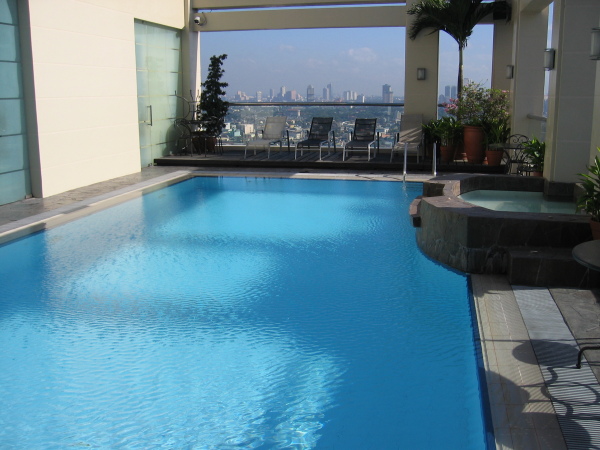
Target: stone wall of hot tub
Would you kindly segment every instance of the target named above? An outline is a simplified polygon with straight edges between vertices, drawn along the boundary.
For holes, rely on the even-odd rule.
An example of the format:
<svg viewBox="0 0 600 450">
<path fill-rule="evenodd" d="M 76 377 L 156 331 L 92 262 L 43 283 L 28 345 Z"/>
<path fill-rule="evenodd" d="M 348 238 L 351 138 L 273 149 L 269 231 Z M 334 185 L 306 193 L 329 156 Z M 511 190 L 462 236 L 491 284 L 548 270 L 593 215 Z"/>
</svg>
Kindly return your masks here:
<svg viewBox="0 0 600 450">
<path fill-rule="evenodd" d="M 417 230 L 417 242 L 422 251 L 429 256 L 451 267 L 467 273 L 489 273 L 504 274 L 509 270 L 510 254 L 521 251 L 542 254 L 549 251 L 568 254 L 576 244 L 592 239 L 587 216 L 580 215 L 503 212 L 489 210 L 466 202 L 458 198 L 459 194 L 478 189 L 532 191 L 544 191 L 544 178 L 506 176 L 457 174 L 437 177 L 424 184 L 423 195 L 417 208 L 421 226 Z M 527 284 L 538 285 L 545 281 L 539 280 Z"/>
</svg>

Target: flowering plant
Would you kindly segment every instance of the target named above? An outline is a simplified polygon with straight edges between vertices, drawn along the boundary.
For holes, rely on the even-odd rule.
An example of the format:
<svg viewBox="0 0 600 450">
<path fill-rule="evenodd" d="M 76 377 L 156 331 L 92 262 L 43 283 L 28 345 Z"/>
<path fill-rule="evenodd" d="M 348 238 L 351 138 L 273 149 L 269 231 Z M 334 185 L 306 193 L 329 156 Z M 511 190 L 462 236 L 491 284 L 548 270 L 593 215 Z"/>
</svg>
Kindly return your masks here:
<svg viewBox="0 0 600 450">
<path fill-rule="evenodd" d="M 508 91 L 496 89 L 488 89 L 483 87 L 477 83 L 470 83 L 464 87 L 460 97 L 455 99 L 450 99 L 450 101 L 446 106 L 445 111 L 449 114 L 457 118 L 463 125 L 470 126 L 479 126 L 484 128 L 489 142 L 505 142 L 510 131 L 509 124 L 510 119 Z"/>
</svg>

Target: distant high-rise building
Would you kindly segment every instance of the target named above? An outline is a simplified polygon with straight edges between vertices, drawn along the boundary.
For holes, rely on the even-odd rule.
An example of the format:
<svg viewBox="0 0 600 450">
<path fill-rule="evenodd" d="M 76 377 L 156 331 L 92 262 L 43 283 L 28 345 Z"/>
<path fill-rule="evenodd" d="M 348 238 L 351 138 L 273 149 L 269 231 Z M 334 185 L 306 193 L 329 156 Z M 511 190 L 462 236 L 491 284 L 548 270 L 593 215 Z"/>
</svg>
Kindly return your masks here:
<svg viewBox="0 0 600 450">
<path fill-rule="evenodd" d="M 387 84 L 384 84 L 382 88 L 382 102 L 385 103 L 393 103 L 393 91 L 391 90 L 391 86 Z"/>
<path fill-rule="evenodd" d="M 274 98 L 274 90 L 272 89 L 270 89 L 269 94 L 269 99 L 273 100 L 272 99 Z"/>
<path fill-rule="evenodd" d="M 286 92 L 286 87 L 284 86 L 283 85 L 280 89 L 280 94 L 281 98 L 285 98 Z"/>
<path fill-rule="evenodd" d="M 330 82 L 327 86 L 328 94 L 328 100 L 333 100 L 333 94 L 332 85 Z"/>
<path fill-rule="evenodd" d="M 325 102 L 326 101 L 329 99 L 328 96 L 328 92 L 327 88 L 323 88 L 323 89 L 322 93 L 323 91 L 322 98 Z"/>
<path fill-rule="evenodd" d="M 315 91 L 313 86 L 311 85 L 310 84 L 307 88 L 307 93 L 306 98 L 307 102 L 314 102 L 315 98 Z"/>
<path fill-rule="evenodd" d="M 262 93 L 261 91 L 257 91 L 256 94 L 256 100 L 257 102 L 261 102 L 262 100 Z"/>
<path fill-rule="evenodd" d="M 446 98 L 450 98 L 451 96 L 451 87 L 450 85 L 446 85 L 444 94 Z"/>
<path fill-rule="evenodd" d="M 297 91 L 293 90 L 290 90 L 285 93 L 284 99 L 287 101 L 296 101 L 298 96 L 297 95 Z"/>
</svg>

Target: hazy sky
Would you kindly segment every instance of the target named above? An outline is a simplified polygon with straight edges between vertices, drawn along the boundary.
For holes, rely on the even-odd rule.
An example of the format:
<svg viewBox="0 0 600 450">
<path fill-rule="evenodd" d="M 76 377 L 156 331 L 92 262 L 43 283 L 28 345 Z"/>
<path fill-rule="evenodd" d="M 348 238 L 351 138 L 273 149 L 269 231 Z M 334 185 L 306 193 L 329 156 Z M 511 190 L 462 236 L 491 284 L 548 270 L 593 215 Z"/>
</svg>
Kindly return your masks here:
<svg viewBox="0 0 600 450">
<path fill-rule="evenodd" d="M 368 95 L 381 95 L 382 84 L 390 84 L 395 95 L 403 95 L 405 28 L 337 28 L 332 29 L 248 31 L 226 32 L 206 32 L 201 34 L 201 56 L 204 80 L 210 56 L 226 53 L 228 57 L 223 66 L 225 70 L 224 81 L 228 82 L 227 94 L 231 95 L 240 90 L 253 97 L 258 89 L 265 95 L 273 88 L 277 93 L 281 86 L 286 86 L 287 90 L 295 90 L 305 97 L 308 84 L 314 85 L 316 97 L 321 96 L 322 90 L 328 83 L 332 83 L 334 95 L 341 95 L 343 91 L 349 90 Z M 478 25 L 471 37 L 465 52 L 465 77 L 489 86 L 491 75 L 491 62 L 493 25 Z M 445 85 L 455 85 L 458 71 L 458 52 L 456 42 L 444 33 L 440 33 L 440 73 L 439 86 L 442 93 Z"/>
</svg>

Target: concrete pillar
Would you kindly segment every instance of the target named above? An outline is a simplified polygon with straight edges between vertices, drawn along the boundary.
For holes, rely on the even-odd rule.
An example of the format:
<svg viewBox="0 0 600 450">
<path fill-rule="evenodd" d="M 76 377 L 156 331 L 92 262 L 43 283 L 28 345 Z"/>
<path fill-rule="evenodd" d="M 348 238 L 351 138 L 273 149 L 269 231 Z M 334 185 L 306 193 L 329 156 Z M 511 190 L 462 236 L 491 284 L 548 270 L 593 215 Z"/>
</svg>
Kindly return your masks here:
<svg viewBox="0 0 600 450">
<path fill-rule="evenodd" d="M 591 164 L 595 157 L 599 155 L 597 148 L 600 147 L 600 59 L 595 61 L 591 61 L 595 68 L 595 87 L 593 99 L 592 133 L 591 140 L 589 162 Z"/>
<path fill-rule="evenodd" d="M 512 90 L 512 79 L 507 78 L 506 73 L 506 69 L 507 65 L 514 65 L 513 50 L 513 41 L 514 29 L 516 25 L 514 20 L 507 22 L 503 20 L 494 22 L 492 72 L 491 87 L 495 89 L 508 90 Z"/>
<path fill-rule="evenodd" d="M 499 25 L 494 28 L 499 30 L 498 36 L 495 33 L 494 52 L 496 52 L 496 37 L 509 41 L 511 46 L 512 61 L 506 63 L 514 66 L 513 80 L 508 80 L 508 90 L 510 91 L 512 108 L 511 115 L 511 133 L 541 138 L 541 121 L 532 122 L 528 117 L 528 113 L 541 117 L 543 113 L 545 72 L 543 68 L 544 49 L 547 45 L 548 17 L 548 7 L 536 12 L 519 12 L 517 3 L 515 3 L 511 22 L 510 30 Z M 498 67 L 494 74 L 500 77 L 502 67 Z M 502 46 L 501 56 L 506 51 Z M 498 60 L 506 61 L 504 57 Z M 510 32 L 512 36 L 506 36 Z"/>
<path fill-rule="evenodd" d="M 183 92 L 182 94 L 185 98 L 189 98 L 191 92 L 194 96 L 199 95 L 201 88 L 200 44 L 200 32 L 195 31 L 194 22 L 194 18 L 197 14 L 191 9 L 190 0 L 186 0 L 185 15 L 185 25 L 182 36 L 183 81 L 182 79 Z"/>
<path fill-rule="evenodd" d="M 437 117 L 437 108 L 438 98 L 437 94 L 438 86 L 439 46 L 439 33 L 430 34 L 426 31 L 421 33 L 414 41 L 408 37 L 408 31 L 414 16 L 407 16 L 406 21 L 405 70 L 405 101 L 404 112 L 410 114 L 423 114 L 424 122 Z M 417 68 L 426 68 L 426 80 L 417 80 Z M 406 0 L 407 9 L 418 0 Z"/>
<path fill-rule="evenodd" d="M 583 171 L 590 158 L 591 139 L 593 126 L 594 101 L 598 98 L 592 94 L 596 86 L 596 62 L 589 59 L 591 28 L 597 26 L 600 15 L 600 0 L 554 0 L 552 47 L 556 50 L 555 69 L 550 72 L 549 107 L 546 140 L 547 144 L 544 175 L 549 181 L 560 182 L 577 182 L 577 174 Z"/>
</svg>

